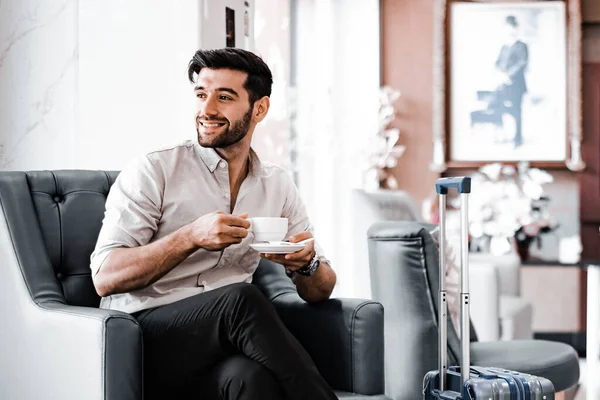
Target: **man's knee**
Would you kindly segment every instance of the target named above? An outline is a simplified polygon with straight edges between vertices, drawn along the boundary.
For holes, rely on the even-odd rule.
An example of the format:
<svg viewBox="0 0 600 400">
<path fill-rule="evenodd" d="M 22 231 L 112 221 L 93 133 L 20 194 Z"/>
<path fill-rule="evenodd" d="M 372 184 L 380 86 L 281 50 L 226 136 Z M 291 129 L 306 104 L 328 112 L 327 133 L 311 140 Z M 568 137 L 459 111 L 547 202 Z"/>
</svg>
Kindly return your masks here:
<svg viewBox="0 0 600 400">
<path fill-rule="evenodd" d="M 238 283 L 229 285 L 224 288 L 224 294 L 228 300 L 236 302 L 247 302 L 250 304 L 259 304 L 268 303 L 268 300 L 256 285 L 247 283 Z"/>
<path fill-rule="evenodd" d="M 243 355 L 240 354 L 232 356 L 220 363 L 213 372 L 217 381 L 221 399 L 281 399 L 280 387 L 272 374 L 267 368 Z"/>
<path fill-rule="evenodd" d="M 256 325 L 262 323 L 268 323 L 271 330 L 278 322 L 278 314 L 272 302 L 255 285 L 245 283 L 228 285 L 220 294 L 215 308 L 223 321 L 227 323 L 229 338 L 241 350 L 242 342 L 256 329 Z"/>
</svg>

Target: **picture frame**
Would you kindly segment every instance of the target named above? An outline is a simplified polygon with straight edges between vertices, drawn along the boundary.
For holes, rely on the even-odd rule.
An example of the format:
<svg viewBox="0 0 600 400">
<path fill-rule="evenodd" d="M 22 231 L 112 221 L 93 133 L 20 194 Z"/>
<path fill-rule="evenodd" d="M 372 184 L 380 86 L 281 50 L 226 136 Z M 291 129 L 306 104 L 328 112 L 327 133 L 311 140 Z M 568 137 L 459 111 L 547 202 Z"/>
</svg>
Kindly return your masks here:
<svg viewBox="0 0 600 400">
<path fill-rule="evenodd" d="M 209 49 L 216 49 L 228 47 L 240 48 L 251 51 L 255 51 L 254 24 L 254 20 L 255 4 L 253 0 L 221 0 L 217 1 L 209 0 L 199 0 L 198 6 L 200 23 L 199 27 L 198 48 Z"/>
<path fill-rule="evenodd" d="M 491 1 L 481 2 L 436 0 L 434 12 L 433 131 L 433 158 L 429 168 L 440 173 L 449 168 L 476 168 L 492 162 L 515 163 L 526 161 L 537 167 L 548 168 L 567 168 L 576 172 L 585 168 L 581 155 L 582 126 L 581 105 L 581 17 L 580 0 L 544 1 Z"/>
</svg>

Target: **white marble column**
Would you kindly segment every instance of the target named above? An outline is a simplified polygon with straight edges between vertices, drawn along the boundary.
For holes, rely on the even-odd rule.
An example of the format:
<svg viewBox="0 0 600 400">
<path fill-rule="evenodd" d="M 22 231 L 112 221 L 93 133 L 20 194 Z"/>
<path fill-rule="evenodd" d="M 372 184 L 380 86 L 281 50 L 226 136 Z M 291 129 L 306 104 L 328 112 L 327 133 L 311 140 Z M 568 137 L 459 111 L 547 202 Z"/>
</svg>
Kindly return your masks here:
<svg viewBox="0 0 600 400">
<path fill-rule="evenodd" d="M 73 167 L 76 162 L 76 149 L 78 50 L 78 0 L 0 0 L 0 170 L 56 169 Z"/>
</svg>

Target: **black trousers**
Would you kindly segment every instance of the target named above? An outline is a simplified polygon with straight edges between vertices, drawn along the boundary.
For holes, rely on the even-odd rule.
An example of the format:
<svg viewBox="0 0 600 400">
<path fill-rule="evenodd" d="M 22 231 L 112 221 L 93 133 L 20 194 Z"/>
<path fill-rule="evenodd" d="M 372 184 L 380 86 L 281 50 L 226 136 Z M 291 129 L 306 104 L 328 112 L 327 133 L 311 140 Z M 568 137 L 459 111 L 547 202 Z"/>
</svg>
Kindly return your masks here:
<svg viewBox="0 0 600 400">
<path fill-rule="evenodd" d="M 284 325 L 272 304 L 257 287 L 251 284 L 242 283 L 230 285 L 167 305 L 133 314 L 141 325 L 144 337 L 145 399 L 240 399 L 312 399 L 337 399 L 332 390 L 320 375 L 312 360 L 300 344 Z"/>
</svg>

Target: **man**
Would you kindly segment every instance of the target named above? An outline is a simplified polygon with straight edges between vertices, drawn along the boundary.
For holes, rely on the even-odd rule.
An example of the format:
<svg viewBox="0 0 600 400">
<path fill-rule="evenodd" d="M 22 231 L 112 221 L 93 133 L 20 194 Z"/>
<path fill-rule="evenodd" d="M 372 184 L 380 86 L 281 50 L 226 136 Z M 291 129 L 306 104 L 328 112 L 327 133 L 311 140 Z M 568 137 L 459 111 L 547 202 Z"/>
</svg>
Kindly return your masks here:
<svg viewBox="0 0 600 400">
<path fill-rule="evenodd" d="M 523 140 L 522 135 L 522 99 L 527 90 L 524 73 L 528 63 L 528 49 L 527 45 L 518 39 L 518 24 L 515 16 L 509 15 L 505 19 L 506 37 L 506 41 L 502 47 L 495 65 L 497 70 L 500 74 L 500 84 L 497 90 L 500 106 L 504 111 L 515 119 L 516 130 L 514 140 L 514 147 L 516 148 L 522 145 Z"/>
<path fill-rule="evenodd" d="M 94 285 L 102 298 L 101 307 L 129 312 L 137 319 L 144 333 L 146 397 L 161 399 L 193 398 L 258 399 L 336 399 L 335 395 L 318 372 L 309 356 L 282 323 L 270 301 L 250 282 L 261 255 L 283 265 L 295 283 L 300 296 L 308 302 L 318 302 L 329 298 L 336 281 L 335 274 L 314 242 L 292 255 L 259 254 L 249 247 L 253 236 L 248 234 L 248 216 L 288 217 L 289 221 L 289 241 L 296 242 L 312 237 L 313 230 L 294 184 L 283 169 L 261 162 L 250 146 L 255 126 L 265 118 L 269 109 L 272 75 L 268 67 L 258 56 L 239 48 L 197 51 L 187 68 L 197 99 L 196 125 L 197 139 L 141 157 L 122 171 L 107 197 L 105 218 L 91 262 Z"/>
</svg>

